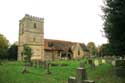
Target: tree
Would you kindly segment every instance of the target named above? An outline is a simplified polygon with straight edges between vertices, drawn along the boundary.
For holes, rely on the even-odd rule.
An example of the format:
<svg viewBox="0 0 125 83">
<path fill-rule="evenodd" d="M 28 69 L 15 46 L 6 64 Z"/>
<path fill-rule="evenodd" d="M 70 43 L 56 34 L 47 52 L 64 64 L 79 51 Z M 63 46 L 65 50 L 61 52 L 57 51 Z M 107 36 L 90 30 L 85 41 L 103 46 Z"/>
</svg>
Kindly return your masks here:
<svg viewBox="0 0 125 83">
<path fill-rule="evenodd" d="M 102 44 L 99 48 L 98 46 L 99 52 L 98 50 L 99 56 L 112 56 L 113 54 L 111 46 L 108 44 Z"/>
<path fill-rule="evenodd" d="M 24 44 L 23 48 L 24 48 L 23 52 L 24 58 L 25 61 L 30 63 L 31 61 L 32 50 L 28 45 Z"/>
<path fill-rule="evenodd" d="M 28 72 L 27 67 L 29 65 L 31 65 L 31 62 L 32 50 L 28 45 L 24 44 L 23 47 L 23 52 L 25 65 L 24 70 L 23 69 L 22 73 L 27 73 Z"/>
<path fill-rule="evenodd" d="M 87 45 L 87 47 L 91 55 L 96 55 L 97 53 L 97 49 L 94 43 L 95 42 L 89 42 Z"/>
<path fill-rule="evenodd" d="M 11 60 L 17 60 L 17 54 L 18 48 L 16 44 L 11 45 L 8 49 L 8 59 Z"/>
<path fill-rule="evenodd" d="M 9 42 L 4 35 L 0 34 L 0 59 L 6 59 L 7 57 L 7 51 L 9 44 Z"/>
<path fill-rule="evenodd" d="M 125 0 L 105 0 L 104 5 L 102 8 L 102 9 L 104 13 L 103 17 L 104 21 L 104 29 L 107 39 L 108 37 L 109 43 L 111 46 L 113 50 L 113 52 L 117 57 L 117 55 L 119 56 L 123 56 L 125 53 Z"/>
</svg>

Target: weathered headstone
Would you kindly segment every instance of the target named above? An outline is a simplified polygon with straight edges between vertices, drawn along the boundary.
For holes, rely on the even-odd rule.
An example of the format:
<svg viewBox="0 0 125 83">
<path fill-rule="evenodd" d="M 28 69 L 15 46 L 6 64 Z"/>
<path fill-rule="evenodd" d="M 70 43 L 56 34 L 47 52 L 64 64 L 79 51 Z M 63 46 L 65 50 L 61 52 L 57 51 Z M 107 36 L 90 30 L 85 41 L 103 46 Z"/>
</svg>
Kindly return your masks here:
<svg viewBox="0 0 125 83">
<path fill-rule="evenodd" d="M 68 79 L 68 83 L 76 83 L 76 78 L 72 76 L 71 75 Z"/>
<path fill-rule="evenodd" d="M 105 64 L 106 63 L 105 59 L 102 59 L 102 64 Z"/>
<path fill-rule="evenodd" d="M 87 80 L 87 78 L 86 69 L 84 68 L 78 67 L 76 70 L 76 77 L 74 77 L 70 76 L 68 79 L 68 83 L 96 83 L 92 80 Z"/>
<path fill-rule="evenodd" d="M 86 69 L 84 68 L 78 67 L 76 70 L 76 83 L 82 83 L 84 81 L 82 80 L 87 80 L 87 78 Z"/>
<path fill-rule="evenodd" d="M 50 69 L 50 62 L 47 62 L 47 74 L 51 74 Z"/>
<path fill-rule="evenodd" d="M 115 60 L 114 60 L 111 62 L 112 66 L 115 66 Z"/>
<path fill-rule="evenodd" d="M 99 61 L 96 59 L 94 62 L 95 66 L 98 66 L 99 65 Z"/>
</svg>

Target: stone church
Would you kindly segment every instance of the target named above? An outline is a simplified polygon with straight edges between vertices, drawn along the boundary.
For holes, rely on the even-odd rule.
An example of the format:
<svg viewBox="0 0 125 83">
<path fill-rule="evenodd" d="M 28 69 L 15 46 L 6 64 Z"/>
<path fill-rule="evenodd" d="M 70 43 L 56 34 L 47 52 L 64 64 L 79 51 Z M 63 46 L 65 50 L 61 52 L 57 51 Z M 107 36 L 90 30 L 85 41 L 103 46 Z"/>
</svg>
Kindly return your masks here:
<svg viewBox="0 0 125 83">
<path fill-rule="evenodd" d="M 19 21 L 19 33 L 18 50 L 18 60 L 23 60 L 23 45 L 26 44 L 32 49 L 32 55 L 31 60 L 42 60 L 42 61 L 47 60 L 51 60 L 68 59 L 78 59 L 89 55 L 89 53 L 86 47 L 83 43 L 74 42 L 59 40 L 48 39 L 44 39 L 44 19 L 42 18 L 31 16 L 27 14 Z"/>
</svg>

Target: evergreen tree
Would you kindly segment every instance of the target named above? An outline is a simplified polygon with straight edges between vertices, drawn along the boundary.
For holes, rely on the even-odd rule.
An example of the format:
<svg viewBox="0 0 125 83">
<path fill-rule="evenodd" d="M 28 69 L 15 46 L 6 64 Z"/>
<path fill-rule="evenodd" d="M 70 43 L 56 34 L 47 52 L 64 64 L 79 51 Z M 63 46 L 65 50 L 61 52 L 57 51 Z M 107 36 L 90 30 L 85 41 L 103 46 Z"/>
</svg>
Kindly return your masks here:
<svg viewBox="0 0 125 83">
<path fill-rule="evenodd" d="M 29 71 L 28 72 L 27 66 L 29 66 L 30 65 L 31 67 L 31 58 L 32 54 L 32 50 L 28 45 L 24 44 L 23 47 L 23 52 L 25 65 L 23 70 L 22 73 L 28 73 Z"/>
<path fill-rule="evenodd" d="M 99 48 L 98 46 L 99 51 L 98 52 L 100 56 L 112 56 L 113 55 L 111 46 L 108 44 L 102 44 Z"/>
<path fill-rule="evenodd" d="M 11 60 L 17 60 L 17 58 L 18 52 L 17 54 L 18 48 L 16 44 L 13 44 L 13 46 L 12 44 L 8 50 L 8 59 Z"/>
<path fill-rule="evenodd" d="M 105 0 L 104 5 L 102 8 L 104 13 L 104 17 L 103 15 L 104 21 L 104 29 L 107 39 L 108 37 L 109 43 L 111 46 L 115 55 L 122 56 L 125 54 L 125 0 Z"/>
<path fill-rule="evenodd" d="M 25 49 L 23 50 L 24 58 L 25 62 L 26 62 L 30 63 L 31 61 L 32 50 L 29 46 L 25 44 L 23 47 Z"/>
</svg>

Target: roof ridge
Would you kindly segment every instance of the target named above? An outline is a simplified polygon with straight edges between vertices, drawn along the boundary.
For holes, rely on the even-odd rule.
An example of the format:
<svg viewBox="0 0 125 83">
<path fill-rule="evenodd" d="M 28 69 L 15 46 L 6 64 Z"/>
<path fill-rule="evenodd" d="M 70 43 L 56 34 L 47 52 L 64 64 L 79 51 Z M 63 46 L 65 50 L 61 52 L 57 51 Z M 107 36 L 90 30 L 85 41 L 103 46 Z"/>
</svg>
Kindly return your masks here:
<svg viewBox="0 0 125 83">
<path fill-rule="evenodd" d="M 49 39 L 45 38 L 44 40 L 53 41 L 66 42 L 71 43 L 75 43 L 73 44 L 77 43 L 81 44 L 83 43 L 77 42 L 76 42 L 65 40 L 53 39 Z"/>
</svg>

